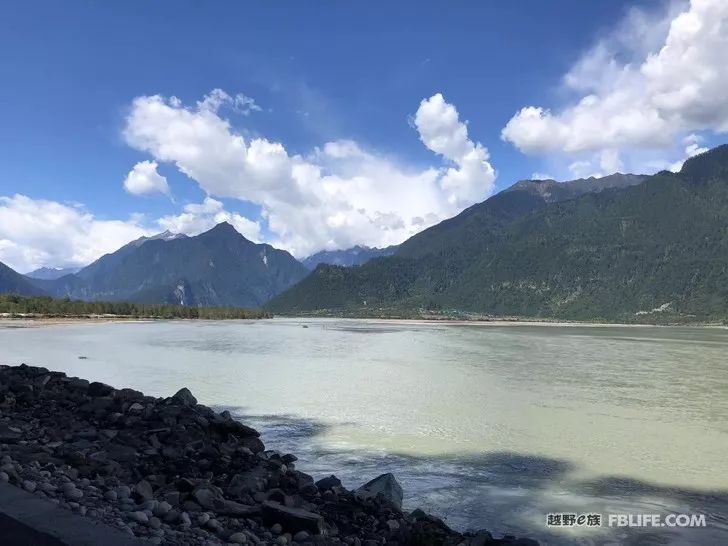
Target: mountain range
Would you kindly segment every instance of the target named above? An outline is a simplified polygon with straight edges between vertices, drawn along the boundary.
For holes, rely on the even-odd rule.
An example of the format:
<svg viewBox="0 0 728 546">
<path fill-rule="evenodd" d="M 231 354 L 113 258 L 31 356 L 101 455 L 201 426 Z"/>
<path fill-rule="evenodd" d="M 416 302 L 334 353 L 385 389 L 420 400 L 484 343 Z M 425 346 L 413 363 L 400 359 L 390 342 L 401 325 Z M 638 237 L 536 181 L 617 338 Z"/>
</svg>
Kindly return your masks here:
<svg viewBox="0 0 728 546">
<path fill-rule="evenodd" d="M 67 275 L 71 275 L 77 273 L 82 268 L 75 268 L 71 267 L 67 268 L 42 267 L 25 274 L 25 276 L 33 279 L 46 280 L 54 280 Z"/>
<path fill-rule="evenodd" d="M 44 279 L 25 277 L 0 263 L 0 291 L 94 300 L 177 303 L 192 305 L 264 306 L 275 313 L 386 316 L 467 313 L 490 315 L 619 321 L 676 319 L 709 320 L 728 318 L 728 144 L 687 160 L 679 174 L 665 171 L 652 175 L 619 174 L 560 183 L 553 180 L 524 180 L 391 248 L 375 249 L 365 247 L 321 252 L 300 263 L 286 251 L 248 241 L 227 222 L 195 237 L 166 233 L 133 241 L 73 274 Z"/>
<path fill-rule="evenodd" d="M 403 242 L 394 256 L 375 259 L 355 269 L 322 265 L 301 282 L 268 303 L 273 312 L 394 315 L 420 310 L 469 312 L 478 314 L 622 321 L 674 318 L 705 320 L 728 317 L 728 144 L 687 160 L 679 174 L 664 171 L 651 176 L 616 175 L 561 184 L 551 181 L 524 181 Z"/>
<path fill-rule="evenodd" d="M 318 252 L 301 261 L 308 270 L 313 270 L 320 264 L 325 264 L 343 266 L 350 266 L 361 265 L 376 257 L 389 256 L 395 253 L 398 247 L 394 245 L 383 248 L 379 248 L 358 245 L 351 248 L 340 250 L 326 250 Z"/>
<path fill-rule="evenodd" d="M 265 244 L 255 244 L 241 235 L 229 223 L 221 223 L 212 229 L 195 237 L 165 233 L 132 241 L 115 252 L 103 256 L 77 273 L 50 280 L 32 279 L 33 285 L 42 293 L 58 297 L 87 300 L 125 301 L 143 303 L 173 303 L 185 305 L 259 307 L 272 297 L 302 279 L 309 271 L 289 253 Z"/>
</svg>

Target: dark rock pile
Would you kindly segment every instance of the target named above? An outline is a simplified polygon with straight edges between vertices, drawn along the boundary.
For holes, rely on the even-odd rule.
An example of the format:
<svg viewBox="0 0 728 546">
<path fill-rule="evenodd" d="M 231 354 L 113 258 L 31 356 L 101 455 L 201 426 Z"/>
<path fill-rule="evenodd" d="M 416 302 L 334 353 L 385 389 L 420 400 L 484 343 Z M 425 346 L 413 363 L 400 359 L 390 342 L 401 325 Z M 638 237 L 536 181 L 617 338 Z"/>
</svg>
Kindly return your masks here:
<svg viewBox="0 0 728 546">
<path fill-rule="evenodd" d="M 463 535 L 448 528 L 442 521 L 417 509 L 409 515 L 401 511 L 402 490 L 392 474 L 385 474 L 354 491 L 346 490 L 334 475 L 317 481 L 295 468 L 296 456 L 265 449 L 257 431 L 233 419 L 228 412 L 217 413 L 199 404 L 187 388 L 166 399 L 153 398 L 131 389 L 117 390 L 105 384 L 69 377 L 62 373 L 23 365 L 16 367 L 0 366 L 0 478 L 88 517 L 98 519 L 157 544 L 186 545 L 198 544 L 305 545 L 342 544 L 355 546 L 400 545 L 461 545 L 483 546 L 491 544 L 534 545 L 535 541 L 510 537 L 495 540 L 485 531 Z"/>
</svg>

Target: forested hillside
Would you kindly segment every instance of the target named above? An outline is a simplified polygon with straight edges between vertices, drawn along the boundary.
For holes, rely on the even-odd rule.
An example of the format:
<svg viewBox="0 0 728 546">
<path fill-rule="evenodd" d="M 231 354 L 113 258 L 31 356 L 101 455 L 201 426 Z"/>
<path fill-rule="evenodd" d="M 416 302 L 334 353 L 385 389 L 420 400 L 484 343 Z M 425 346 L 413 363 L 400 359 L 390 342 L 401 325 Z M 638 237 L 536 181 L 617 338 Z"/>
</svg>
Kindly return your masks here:
<svg viewBox="0 0 728 546">
<path fill-rule="evenodd" d="M 270 309 L 280 312 L 355 312 L 371 314 L 421 310 L 457 311 L 499 315 L 598 320 L 710 320 L 728 318 L 728 145 L 688 160 L 680 174 L 661 172 L 635 185 L 608 188 L 553 202 L 539 201 L 536 194 L 515 189 L 502 193 L 448 221 L 405 242 L 396 257 L 376 259 L 359 268 L 319 267 L 312 275 L 271 302 Z"/>
</svg>

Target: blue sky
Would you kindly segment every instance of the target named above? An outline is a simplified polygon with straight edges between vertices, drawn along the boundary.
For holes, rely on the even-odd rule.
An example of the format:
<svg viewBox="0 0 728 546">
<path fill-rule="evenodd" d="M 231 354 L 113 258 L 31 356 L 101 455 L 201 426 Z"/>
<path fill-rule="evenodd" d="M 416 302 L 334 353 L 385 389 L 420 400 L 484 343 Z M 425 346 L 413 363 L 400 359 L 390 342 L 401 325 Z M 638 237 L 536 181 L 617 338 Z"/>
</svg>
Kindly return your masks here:
<svg viewBox="0 0 728 546">
<path fill-rule="evenodd" d="M 676 15 L 698 9 L 687 3 L 590 2 L 525 0 L 517 2 L 326 2 L 314 3 L 228 2 L 5 2 L 0 9 L 0 100 L 4 108 L 0 131 L 0 197 L 0 260 L 21 270 L 40 265 L 77 265 L 91 260 L 129 238 L 168 227 L 194 233 L 219 218 L 230 218 L 243 234 L 287 248 L 300 257 L 316 250 L 358 244 L 390 244 L 526 177 L 551 176 L 561 180 L 619 170 L 653 171 L 677 164 L 693 151 L 722 142 L 723 105 L 690 117 L 690 104 L 678 111 L 646 137 L 638 130 L 644 120 L 626 121 L 628 127 L 615 127 L 610 137 L 584 134 L 576 106 L 587 94 L 602 97 L 605 107 L 585 119 L 598 127 L 601 115 L 614 117 L 609 96 L 616 89 L 633 89 L 630 103 L 656 104 L 661 116 L 668 106 L 638 90 L 640 84 L 619 78 L 664 46 Z M 225 93 L 214 108 L 188 122 L 228 123 L 224 139 L 242 138 L 248 147 L 256 138 L 283 147 L 285 159 L 274 149 L 265 150 L 278 163 L 264 170 L 249 157 L 245 164 L 210 153 L 233 142 L 195 140 L 193 158 L 188 143 L 172 142 L 165 120 L 149 117 L 153 103 L 134 106 L 134 98 L 160 96 L 170 115 L 200 112 L 197 103 L 217 89 Z M 134 193 L 123 187 L 127 173 L 144 160 L 152 177 L 139 178 Z M 315 178 L 281 174 L 302 164 L 322 170 Z M 514 117 L 523 107 L 551 109 L 556 119 L 543 115 Z M 255 109 L 235 100 L 238 95 L 254 99 Z M 212 156 L 211 164 L 202 164 L 199 155 Z M 301 185 L 333 186 L 325 191 Z"/>
</svg>

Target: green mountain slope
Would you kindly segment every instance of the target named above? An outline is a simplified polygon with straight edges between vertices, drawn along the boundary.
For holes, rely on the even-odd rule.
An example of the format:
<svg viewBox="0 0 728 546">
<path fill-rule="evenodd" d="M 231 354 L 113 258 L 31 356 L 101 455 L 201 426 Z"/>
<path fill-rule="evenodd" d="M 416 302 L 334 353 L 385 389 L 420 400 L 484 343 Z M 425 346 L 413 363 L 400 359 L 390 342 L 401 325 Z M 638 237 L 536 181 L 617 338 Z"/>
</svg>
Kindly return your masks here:
<svg viewBox="0 0 728 546">
<path fill-rule="evenodd" d="M 33 284 L 29 279 L 0 262 L 0 293 L 10 293 L 22 295 L 43 295 L 45 292 Z"/>
<path fill-rule="evenodd" d="M 324 310 L 373 314 L 428 309 L 453 310 L 486 314 L 577 319 L 634 320 L 658 320 L 667 316 L 705 320 L 728 317 L 728 145 L 688 160 L 680 174 L 664 173 L 642 179 L 641 185 L 619 184 L 582 194 L 544 197 L 542 191 L 516 186 L 405 242 L 396 256 L 374 260 L 363 266 L 349 269 L 320 266 L 311 276 L 270 302 L 269 307 L 276 312 L 312 312 Z"/>
<path fill-rule="evenodd" d="M 170 303 L 209 306 L 259 306 L 304 277 L 308 271 L 288 253 L 264 244 L 255 244 L 241 236 L 230 224 L 222 223 L 211 230 L 195 237 L 157 237 L 133 242 L 102 258 L 77 273 L 42 285 L 46 290 L 59 297 L 68 296 L 75 299 L 121 301 L 148 303 Z"/>
</svg>

